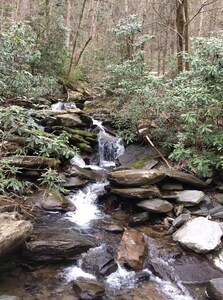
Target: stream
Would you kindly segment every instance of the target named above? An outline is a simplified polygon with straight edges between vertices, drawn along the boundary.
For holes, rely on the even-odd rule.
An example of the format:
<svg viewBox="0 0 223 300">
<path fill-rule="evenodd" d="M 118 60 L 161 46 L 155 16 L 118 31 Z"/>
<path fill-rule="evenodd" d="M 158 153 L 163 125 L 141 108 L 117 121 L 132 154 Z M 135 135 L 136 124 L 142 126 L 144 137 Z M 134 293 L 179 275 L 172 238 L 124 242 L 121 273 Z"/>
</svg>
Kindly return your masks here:
<svg viewBox="0 0 223 300">
<path fill-rule="evenodd" d="M 105 208 L 101 199 L 106 199 L 107 189 L 109 183 L 106 178 L 95 182 L 91 182 L 82 188 L 69 194 L 69 199 L 75 206 L 77 210 L 64 213 L 45 213 L 40 219 L 35 221 L 35 233 L 48 236 L 59 235 L 61 241 L 65 235 L 71 236 L 77 233 L 83 235 L 94 241 L 96 245 L 83 254 L 78 259 L 65 262 L 56 260 L 52 263 L 46 259 L 46 263 L 39 263 L 37 257 L 36 262 L 28 261 L 21 256 L 9 261 L 1 272 L 0 277 L 0 295 L 13 295 L 25 300 L 30 299 L 44 300 L 49 299 L 61 299 L 65 300 L 80 299 L 115 299 L 186 300 L 207 299 L 204 296 L 202 284 L 190 287 L 182 281 L 176 272 L 175 263 L 175 256 L 181 255 L 168 237 L 163 238 L 158 231 L 140 226 L 139 230 L 144 233 L 148 249 L 147 257 L 144 270 L 138 272 L 128 269 L 123 265 L 115 261 L 117 251 L 123 232 L 112 232 L 106 228 L 114 225 L 125 227 L 125 216 L 119 207 Z M 116 161 L 120 155 L 123 155 L 125 150 L 121 139 L 109 133 L 102 125 L 100 121 L 93 120 L 93 124 L 99 128 L 98 139 L 98 152 L 99 160 L 97 164 L 86 164 L 82 157 L 78 155 L 71 160 L 71 165 L 94 170 L 100 170 L 106 173 L 116 166 Z M 105 295 L 97 298 L 92 298 L 88 295 L 84 298 L 80 298 L 73 292 L 73 284 L 79 277 L 87 280 L 98 280 L 105 288 Z M 112 264 L 104 274 L 94 271 L 94 265 L 87 266 L 93 262 L 100 264 L 99 258 L 106 253 L 113 257 Z M 188 261 L 193 264 L 194 255 L 188 254 Z M 90 257 L 89 262 L 86 258 Z M 47 232 L 49 227 L 51 231 Z"/>
</svg>

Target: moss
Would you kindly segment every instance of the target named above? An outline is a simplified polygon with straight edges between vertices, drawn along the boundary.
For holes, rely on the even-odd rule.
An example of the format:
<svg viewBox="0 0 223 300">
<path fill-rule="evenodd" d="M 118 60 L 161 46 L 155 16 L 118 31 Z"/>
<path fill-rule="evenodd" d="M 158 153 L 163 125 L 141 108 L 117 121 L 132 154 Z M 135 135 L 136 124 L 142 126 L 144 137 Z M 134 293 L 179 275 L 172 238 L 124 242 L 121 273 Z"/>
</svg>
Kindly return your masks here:
<svg viewBox="0 0 223 300">
<path fill-rule="evenodd" d="M 91 147 L 92 146 L 87 145 L 89 144 L 83 143 L 77 143 L 77 147 L 83 152 L 93 153 L 91 152 L 93 151 Z"/>
<path fill-rule="evenodd" d="M 152 158 L 149 157 L 144 157 L 143 159 L 139 160 L 133 164 L 134 168 L 135 168 L 139 169 L 144 167 L 147 162 Z"/>
</svg>

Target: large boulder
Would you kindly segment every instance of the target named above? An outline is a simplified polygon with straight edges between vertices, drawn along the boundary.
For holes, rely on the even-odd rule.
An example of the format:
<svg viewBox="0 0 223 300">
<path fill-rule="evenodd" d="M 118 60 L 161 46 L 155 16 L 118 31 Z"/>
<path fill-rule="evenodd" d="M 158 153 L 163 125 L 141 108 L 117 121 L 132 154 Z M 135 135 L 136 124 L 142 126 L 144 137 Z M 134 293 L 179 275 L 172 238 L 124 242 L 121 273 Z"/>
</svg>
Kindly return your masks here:
<svg viewBox="0 0 223 300">
<path fill-rule="evenodd" d="M 41 208 L 48 211 L 60 211 L 62 212 L 73 211 L 75 210 L 75 206 L 62 194 L 58 191 L 58 190 L 55 189 L 51 190 L 40 190 L 29 197 L 27 198 L 26 203 L 28 206 Z"/>
<path fill-rule="evenodd" d="M 178 195 L 177 201 L 178 203 L 183 204 L 185 205 L 183 206 L 193 206 L 198 204 L 204 200 L 205 199 L 205 195 L 204 192 L 195 190 L 187 190 L 183 191 L 177 192 L 177 197 Z"/>
<path fill-rule="evenodd" d="M 28 259 L 32 261 L 46 262 L 50 261 L 55 262 L 67 260 L 65 261 L 71 261 L 77 258 L 80 254 L 85 252 L 96 245 L 95 244 L 91 236 L 79 234 L 78 232 L 64 233 L 59 234 L 59 228 L 57 232 L 51 232 L 50 229 L 47 235 L 40 237 L 35 237 L 34 235 L 30 241 L 26 242 L 25 246 L 23 250 L 23 255 Z"/>
<path fill-rule="evenodd" d="M 4 255 L 12 252 L 26 241 L 26 240 L 30 235 L 33 229 L 32 225 L 29 221 L 19 220 L 12 219 L 10 215 L 6 213 L 2 213 L 4 214 L 0 214 L 0 257 L 4 256 Z"/>
<path fill-rule="evenodd" d="M 218 279 L 214 279 L 210 280 L 210 281 L 207 286 L 207 294 L 211 299 L 218 300 L 222 300 L 223 298 L 223 278 L 216 278 Z"/>
<path fill-rule="evenodd" d="M 162 171 L 156 170 L 141 170 L 127 169 L 129 170 L 124 170 L 114 171 L 110 173 L 109 172 L 108 178 L 111 182 L 115 184 L 122 185 L 130 187 L 140 187 L 144 185 L 148 185 L 156 183 L 162 180 L 165 176 L 165 175 Z"/>
<path fill-rule="evenodd" d="M 99 276 L 109 276 L 109 275 L 117 270 L 117 263 L 116 263 L 112 254 L 108 252 L 107 246 L 103 245 L 99 247 L 91 249 L 87 252 L 83 259 L 82 268 L 86 269 L 89 273 L 93 274 L 98 277 Z"/>
<path fill-rule="evenodd" d="M 151 200 L 144 200 L 137 203 L 137 206 L 142 208 L 147 211 L 150 211 L 156 213 L 165 213 L 169 212 L 173 209 L 173 205 L 169 202 L 165 200 L 157 199 L 153 199 Z"/>
<path fill-rule="evenodd" d="M 157 186 L 153 185 L 151 185 L 144 188 L 113 188 L 111 189 L 111 193 L 116 194 L 124 198 L 143 199 L 147 199 L 151 197 L 156 197 L 161 196 L 161 194 Z"/>
<path fill-rule="evenodd" d="M 122 238 L 118 252 L 117 259 L 118 262 L 124 263 L 133 269 L 137 271 L 141 270 L 143 267 L 144 260 L 147 248 L 146 245 L 143 234 L 141 232 L 130 230 L 126 230 L 123 235 Z"/>
<path fill-rule="evenodd" d="M 221 228 L 217 222 L 211 221 L 203 217 L 198 217 L 186 223 L 186 224 L 173 234 L 173 239 L 181 244 L 186 247 L 198 253 L 205 253 L 215 249 L 221 242 L 221 237 L 223 234 Z"/>
</svg>

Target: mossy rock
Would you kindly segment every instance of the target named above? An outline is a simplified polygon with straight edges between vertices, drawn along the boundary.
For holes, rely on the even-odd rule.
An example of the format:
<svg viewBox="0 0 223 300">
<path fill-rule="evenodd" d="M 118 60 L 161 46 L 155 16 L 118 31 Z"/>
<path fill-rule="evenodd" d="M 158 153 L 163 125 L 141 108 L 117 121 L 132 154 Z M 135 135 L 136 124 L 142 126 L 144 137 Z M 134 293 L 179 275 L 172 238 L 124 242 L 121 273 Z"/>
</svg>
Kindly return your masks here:
<svg viewBox="0 0 223 300">
<path fill-rule="evenodd" d="M 93 150 L 92 150 L 91 146 L 85 143 L 77 143 L 76 146 L 83 152 L 92 153 Z"/>
<path fill-rule="evenodd" d="M 148 158 L 144 158 L 140 160 L 139 160 L 133 164 L 134 168 L 135 168 L 139 169 L 144 167 L 146 162 L 150 159 Z"/>
</svg>

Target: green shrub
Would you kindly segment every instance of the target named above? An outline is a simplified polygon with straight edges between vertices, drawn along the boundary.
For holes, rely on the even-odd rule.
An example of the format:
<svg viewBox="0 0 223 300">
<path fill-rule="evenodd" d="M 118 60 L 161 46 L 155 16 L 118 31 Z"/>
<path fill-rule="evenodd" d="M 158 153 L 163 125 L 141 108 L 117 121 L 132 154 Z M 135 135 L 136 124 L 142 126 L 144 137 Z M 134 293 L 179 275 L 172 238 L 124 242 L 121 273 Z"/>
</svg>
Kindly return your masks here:
<svg viewBox="0 0 223 300">
<path fill-rule="evenodd" d="M 174 147 L 175 148 L 170 157 L 178 161 L 185 161 L 189 167 L 199 172 L 203 175 L 208 175 L 211 169 L 223 169 L 223 128 L 222 124 L 223 108 L 223 103 L 222 99 L 223 91 L 223 41 L 222 37 L 213 37 L 211 38 L 198 38 L 193 41 L 193 55 L 186 57 L 190 62 L 191 70 L 181 74 L 172 82 L 173 88 L 168 95 L 178 111 L 181 123 Z"/>
<path fill-rule="evenodd" d="M 52 92 L 56 82 L 54 78 L 42 75 L 41 73 L 35 73 L 32 66 L 41 60 L 41 53 L 37 47 L 35 34 L 29 24 L 25 23 L 16 23 L 0 35 L 0 97 L 8 97 L 19 96 L 34 97 L 51 92 Z"/>
</svg>

